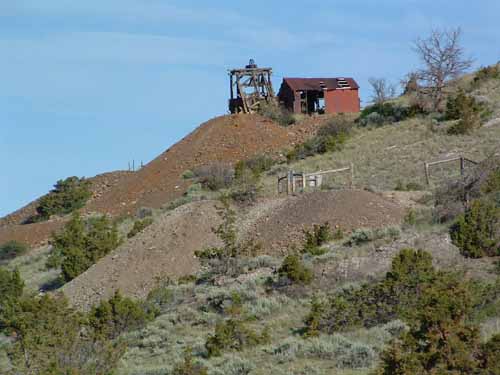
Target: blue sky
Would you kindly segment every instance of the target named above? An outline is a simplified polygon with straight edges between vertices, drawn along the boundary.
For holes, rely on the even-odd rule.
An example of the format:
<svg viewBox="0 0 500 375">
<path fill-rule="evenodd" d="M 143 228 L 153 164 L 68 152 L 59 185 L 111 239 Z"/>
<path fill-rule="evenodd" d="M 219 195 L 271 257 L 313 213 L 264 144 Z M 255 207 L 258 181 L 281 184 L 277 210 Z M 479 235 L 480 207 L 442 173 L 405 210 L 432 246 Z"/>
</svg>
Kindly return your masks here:
<svg viewBox="0 0 500 375">
<path fill-rule="evenodd" d="M 226 69 L 243 66 L 251 57 L 259 64 L 273 67 L 277 86 L 283 76 L 353 76 L 360 82 L 364 102 L 370 95 L 367 83 L 368 77 L 385 77 L 395 82 L 419 64 L 410 44 L 417 36 L 425 36 L 432 27 L 463 27 L 466 51 L 476 59 L 476 66 L 490 64 L 500 59 L 500 28 L 498 24 L 499 0 L 351 0 L 314 2 L 253 0 L 252 9 L 243 2 L 215 0 L 207 1 L 181 0 L 71 0 L 0 0 L 0 158 L 2 165 L 0 176 L 0 215 L 7 214 L 48 191 L 56 180 L 73 175 L 88 177 L 111 170 L 126 169 L 128 161 L 149 161 L 204 121 L 226 112 L 228 89 Z"/>
</svg>

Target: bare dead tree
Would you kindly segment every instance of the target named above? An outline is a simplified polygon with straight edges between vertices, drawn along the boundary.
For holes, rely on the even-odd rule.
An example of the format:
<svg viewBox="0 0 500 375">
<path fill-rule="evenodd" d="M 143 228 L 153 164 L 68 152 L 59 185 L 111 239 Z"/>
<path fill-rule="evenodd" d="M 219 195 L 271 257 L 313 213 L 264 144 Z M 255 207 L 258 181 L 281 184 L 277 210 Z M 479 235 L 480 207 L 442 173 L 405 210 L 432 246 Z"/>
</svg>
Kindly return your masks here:
<svg viewBox="0 0 500 375">
<path fill-rule="evenodd" d="M 371 99 L 373 103 L 378 104 L 384 104 L 388 100 L 394 97 L 396 93 L 396 87 L 383 78 L 369 78 L 369 82 L 372 87 L 373 93 Z"/>
<path fill-rule="evenodd" d="M 418 38 L 414 44 L 414 49 L 423 63 L 424 67 L 418 71 L 418 77 L 428 88 L 431 94 L 433 109 L 438 110 L 443 100 L 443 91 L 448 81 L 457 77 L 464 73 L 472 66 L 473 60 L 464 56 L 464 50 L 460 44 L 460 41 L 462 33 L 460 28 L 446 30 L 432 30 L 430 36 L 424 39 Z"/>
</svg>

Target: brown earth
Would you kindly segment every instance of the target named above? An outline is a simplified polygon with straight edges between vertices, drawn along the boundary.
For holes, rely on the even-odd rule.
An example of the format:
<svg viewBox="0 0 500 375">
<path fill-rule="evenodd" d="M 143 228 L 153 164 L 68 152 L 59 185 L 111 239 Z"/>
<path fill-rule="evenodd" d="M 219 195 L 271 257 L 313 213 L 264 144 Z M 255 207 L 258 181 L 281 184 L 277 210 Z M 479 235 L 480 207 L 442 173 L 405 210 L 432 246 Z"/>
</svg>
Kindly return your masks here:
<svg viewBox="0 0 500 375">
<path fill-rule="evenodd" d="M 0 219 L 0 243 L 13 240 L 25 243 L 33 247 L 42 246 L 46 244 L 51 233 L 60 229 L 69 218 L 68 216 L 64 217 L 53 216 L 50 220 L 38 223 L 28 224 L 21 224 L 36 214 L 36 208 L 38 204 L 38 199 L 20 209 Z M 91 183 L 90 189 L 92 193 L 92 197 L 89 202 L 98 199 L 107 191 L 116 187 L 134 174 L 133 172 L 123 171 L 117 171 L 102 174 L 88 179 Z"/>
<path fill-rule="evenodd" d="M 198 269 L 199 265 L 194 252 L 209 246 L 217 246 L 221 244 L 211 229 L 221 221 L 213 201 L 201 201 L 182 206 L 173 211 L 164 214 L 142 232 L 129 240 L 77 278 L 63 286 L 62 290 L 72 304 L 81 308 L 86 309 L 102 299 L 108 298 L 118 289 L 125 295 L 137 298 L 144 298 L 158 284 L 158 280 L 168 278 L 176 279 L 181 276 L 192 274 Z"/>
<path fill-rule="evenodd" d="M 357 228 L 377 228 L 400 224 L 406 211 L 400 205 L 381 196 L 367 191 L 357 190 L 340 190 L 338 191 L 323 191 L 289 197 L 283 200 L 270 212 L 265 213 L 253 223 L 252 227 L 249 231 L 255 240 L 264 243 L 269 252 L 286 252 L 291 245 L 300 243 L 304 239 L 303 230 L 311 228 L 313 224 L 321 224 L 328 222 L 332 228 L 340 228 L 345 234 Z"/>
<path fill-rule="evenodd" d="M 263 117 L 256 115 L 229 115 L 215 118 L 203 124 L 194 131 L 136 172 L 116 172 L 95 177 L 93 186 L 94 196 L 87 204 L 83 212 L 95 212 L 115 215 L 132 215 L 141 207 L 157 208 L 181 196 L 192 182 L 184 180 L 181 176 L 184 171 L 218 162 L 233 163 L 262 153 L 275 154 L 311 136 L 325 117 L 312 118 L 300 124 L 285 128 Z M 60 228 L 63 222 L 59 220 L 27 226 L 20 224 L 35 213 L 36 201 L 0 220 L 0 243 L 13 239 L 22 240 L 31 245 L 36 245 L 44 242 L 53 230 Z"/>
<path fill-rule="evenodd" d="M 104 173 L 88 179 L 91 184 L 90 189 L 92 193 L 92 197 L 90 201 L 100 198 L 106 191 L 113 188 L 122 183 L 126 179 L 132 176 L 135 172 L 121 171 Z M 27 219 L 35 215 L 37 206 L 40 198 L 34 201 L 4 217 L 0 218 L 0 228 L 6 226 L 23 224 Z"/>
<path fill-rule="evenodd" d="M 221 221 L 214 201 L 201 201 L 182 206 L 157 218 L 153 224 L 144 231 L 121 246 L 111 254 L 101 260 L 86 272 L 64 286 L 62 290 L 73 304 L 85 309 L 103 298 L 110 297 L 117 288 L 126 295 L 143 299 L 156 284 L 159 278 L 176 278 L 195 273 L 199 268 L 199 264 L 193 253 L 197 250 L 219 245 L 219 241 L 212 231 Z M 311 227 L 315 223 L 329 222 L 338 225 L 346 231 L 361 227 L 382 227 L 400 223 L 404 212 L 401 207 L 375 194 L 364 191 L 334 191 L 312 193 L 272 200 L 266 200 L 247 210 L 239 213 L 238 226 L 241 238 L 248 239 L 253 238 L 263 245 L 263 252 L 269 254 L 286 251 L 291 244 L 300 242 L 303 238 L 302 229 Z"/>
<path fill-rule="evenodd" d="M 134 177 L 113 189 L 106 192 L 99 198 L 88 205 L 87 210 L 117 214 L 134 214 L 139 207 L 151 207 L 156 208 L 181 196 L 192 182 L 181 179 L 184 171 L 218 162 L 233 163 L 262 153 L 277 154 L 285 148 L 303 140 L 312 134 L 315 128 L 315 124 L 300 125 L 284 128 L 265 118 L 257 115 L 232 115 L 219 117 L 205 123 L 138 171 Z"/>
</svg>

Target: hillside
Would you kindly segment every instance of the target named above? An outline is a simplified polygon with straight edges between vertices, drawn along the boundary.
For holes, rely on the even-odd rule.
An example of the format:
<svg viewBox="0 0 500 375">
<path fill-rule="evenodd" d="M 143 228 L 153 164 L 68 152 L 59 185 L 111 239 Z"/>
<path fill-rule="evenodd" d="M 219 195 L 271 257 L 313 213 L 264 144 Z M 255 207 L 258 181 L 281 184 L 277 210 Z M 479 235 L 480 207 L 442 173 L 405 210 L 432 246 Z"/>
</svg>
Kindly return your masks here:
<svg viewBox="0 0 500 375">
<path fill-rule="evenodd" d="M 141 207 L 158 208 L 182 196 L 191 183 L 182 178 L 183 172 L 214 163 L 225 163 L 232 164 L 261 153 L 277 154 L 284 149 L 304 140 L 312 134 L 317 125 L 317 121 L 310 121 L 288 128 L 284 128 L 265 118 L 256 115 L 246 116 L 233 115 L 218 117 L 203 124 L 190 134 L 164 152 L 137 172 L 115 172 L 91 178 L 93 196 L 84 209 L 88 213 L 104 213 L 116 216 L 133 215 Z M 0 244 L 13 239 L 33 245 L 43 243 L 49 236 L 51 232 L 60 228 L 65 223 L 65 218 L 55 218 L 46 222 L 21 225 L 25 220 L 35 213 L 36 201 L 15 212 L 0 219 Z"/>
<path fill-rule="evenodd" d="M 69 355 L 64 360 L 91 363 L 97 358 L 121 375 L 194 375 L 335 374 L 346 375 L 393 374 L 381 371 L 381 363 L 391 358 L 411 366 L 427 359 L 427 342 L 439 356 L 435 361 L 446 364 L 441 373 L 488 375 L 497 369 L 500 335 L 500 74 L 475 81 L 477 74 L 464 77 L 448 87 L 450 102 L 462 87 L 468 97 L 485 104 L 477 107 L 479 125 L 463 135 L 448 131 L 462 119 L 449 119 L 441 113 L 419 111 L 399 120 L 376 113 L 380 122 L 362 123 L 364 114 L 354 118 L 348 116 L 299 118 L 296 125 L 284 127 L 258 115 L 223 116 L 207 122 L 136 172 L 118 172 L 91 179 L 93 196 L 82 210 L 83 220 L 70 228 L 60 243 L 69 243 L 65 260 L 71 259 L 70 268 L 85 260 L 78 246 L 90 253 L 116 235 L 116 245 L 62 286 L 61 269 L 47 269 L 46 262 L 56 251 L 42 244 L 53 230 L 62 229 L 68 216 L 34 224 L 20 224 L 33 212 L 35 202 L 0 221 L 0 243 L 16 238 L 35 245 L 22 255 L 3 263 L 8 271 L 18 270 L 28 294 L 42 294 L 49 302 L 39 319 L 60 332 L 75 327 L 63 325 L 69 315 L 82 322 L 76 327 L 75 341 L 57 344 L 76 348 L 77 361 Z M 324 177 L 323 186 L 303 188 L 289 195 L 277 191 L 278 178 L 291 170 L 298 172 L 324 171 L 352 165 L 354 169 L 353 187 L 347 188 L 349 176 Z M 209 189 L 196 174 L 182 175 L 214 163 L 229 165 L 233 175 L 228 183 Z M 466 162 L 462 176 L 458 160 L 432 168 L 428 185 L 423 163 L 462 156 L 478 163 Z M 91 226 L 96 213 L 110 214 L 117 230 L 104 233 Z M 0 335 L 0 369 L 12 365 L 7 355 L 15 340 Z M 404 111 L 412 99 L 406 95 L 389 102 L 390 111 Z M 429 373 L 407 366 L 401 374 Z M 70 307 L 55 304 L 61 294 Z M 26 303 L 29 314 L 34 303 Z"/>
<path fill-rule="evenodd" d="M 195 251 L 221 245 L 220 241 L 212 231 L 221 223 L 216 201 L 201 201 L 181 206 L 156 218 L 153 224 L 101 260 L 89 270 L 63 287 L 62 291 L 74 305 L 87 308 L 111 296 L 117 290 L 128 296 L 136 298 L 145 298 L 157 285 L 159 279 L 170 278 L 176 279 L 192 275 L 200 271 L 199 261 L 195 256 Z M 276 201 L 263 200 L 259 204 L 240 213 L 238 223 L 238 237 L 249 239 L 262 246 L 263 254 L 285 254 L 288 248 L 294 244 L 299 246 L 303 239 L 303 230 L 308 229 L 312 223 L 323 223 L 328 221 L 341 226 L 344 231 L 349 232 L 357 228 L 382 228 L 401 223 L 405 210 L 397 204 L 374 194 L 364 191 L 340 191 L 338 192 L 318 192 L 308 196 L 283 198 Z"/>
</svg>

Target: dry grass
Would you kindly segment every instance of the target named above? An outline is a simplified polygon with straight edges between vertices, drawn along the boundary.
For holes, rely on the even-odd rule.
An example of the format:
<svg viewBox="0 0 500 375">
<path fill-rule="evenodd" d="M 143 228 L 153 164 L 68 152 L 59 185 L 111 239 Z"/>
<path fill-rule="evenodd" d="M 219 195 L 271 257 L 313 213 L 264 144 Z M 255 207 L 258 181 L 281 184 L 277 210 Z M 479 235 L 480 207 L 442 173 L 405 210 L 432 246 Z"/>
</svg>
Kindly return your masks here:
<svg viewBox="0 0 500 375">
<path fill-rule="evenodd" d="M 394 190 L 400 180 L 405 183 L 413 182 L 425 186 L 424 162 L 443 159 L 455 156 L 462 155 L 472 160 L 482 160 L 500 148 L 500 126 L 485 127 L 481 128 L 471 135 L 459 136 L 451 136 L 447 134 L 430 120 L 418 118 L 391 125 L 373 129 L 358 129 L 352 138 L 347 141 L 346 146 L 343 151 L 327 154 L 314 156 L 288 165 L 288 168 L 298 171 L 310 172 L 344 167 L 353 163 L 355 170 L 355 187 L 360 188 L 371 188 L 375 190 Z M 458 161 L 456 164 L 437 167 L 432 170 L 432 182 L 435 183 L 442 179 L 459 175 Z M 273 196 L 277 194 L 276 184 L 277 180 L 275 175 L 268 175 L 263 179 L 264 195 Z"/>
<path fill-rule="evenodd" d="M 264 284 L 265 277 L 259 276 L 242 284 L 236 282 L 231 286 L 198 286 L 192 285 L 172 288 L 183 288 L 175 293 L 185 296 L 177 300 L 178 304 L 170 306 L 170 311 L 160 316 L 144 330 L 128 334 L 129 348 L 121 362 L 118 374 L 170 374 L 173 366 L 181 361 L 184 349 L 191 345 L 195 358 L 209 368 L 209 374 L 284 374 L 329 374 L 334 373 L 344 375 L 363 375 L 368 373 L 368 369 L 339 368 L 331 357 L 338 346 L 345 342 L 355 344 L 355 347 L 372 346 L 381 347 L 388 337 L 378 332 L 365 335 L 370 342 L 364 342 L 361 333 L 350 339 L 326 336 L 311 342 L 305 342 L 295 331 L 303 325 L 303 320 L 309 310 L 309 300 L 289 298 L 283 295 L 266 295 Z M 258 330 L 265 326 L 270 329 L 271 343 L 237 352 L 226 353 L 221 357 L 206 359 L 204 344 L 207 336 L 212 333 L 216 322 L 223 316 L 206 310 L 207 299 L 219 295 L 230 295 L 232 290 L 237 292 L 249 301 L 243 304 L 243 309 L 240 316 L 245 319 L 248 327 Z M 283 356 L 275 354 L 275 349 L 288 340 L 303 349 L 299 352 L 290 354 L 290 358 L 283 362 Z"/>
<path fill-rule="evenodd" d="M 55 284 L 61 271 L 57 270 L 48 270 L 45 265 L 50 251 L 50 246 L 44 246 L 44 247 L 32 250 L 27 254 L 14 259 L 8 263 L 7 268 L 11 270 L 17 268 L 25 282 L 25 286 L 26 290 L 35 292 L 41 289 L 51 289 Z"/>
</svg>

